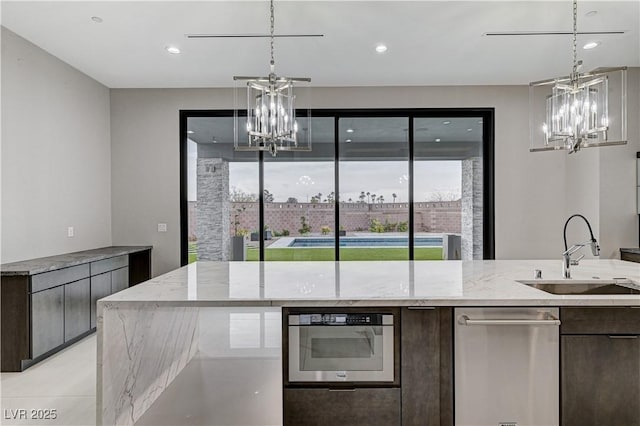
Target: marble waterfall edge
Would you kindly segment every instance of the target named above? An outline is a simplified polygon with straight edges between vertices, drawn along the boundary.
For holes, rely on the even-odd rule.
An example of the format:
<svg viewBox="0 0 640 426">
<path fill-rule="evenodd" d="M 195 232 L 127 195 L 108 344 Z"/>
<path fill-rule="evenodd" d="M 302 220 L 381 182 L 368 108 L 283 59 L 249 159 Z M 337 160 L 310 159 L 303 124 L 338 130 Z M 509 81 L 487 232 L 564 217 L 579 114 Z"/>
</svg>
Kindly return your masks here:
<svg viewBox="0 0 640 426">
<path fill-rule="evenodd" d="M 172 307 L 162 306 L 152 303 L 129 307 L 108 302 L 99 302 L 97 323 L 98 334 L 97 425 L 133 425 L 171 383 L 196 354 L 198 347 L 198 309 L 183 307 Z"/>
</svg>

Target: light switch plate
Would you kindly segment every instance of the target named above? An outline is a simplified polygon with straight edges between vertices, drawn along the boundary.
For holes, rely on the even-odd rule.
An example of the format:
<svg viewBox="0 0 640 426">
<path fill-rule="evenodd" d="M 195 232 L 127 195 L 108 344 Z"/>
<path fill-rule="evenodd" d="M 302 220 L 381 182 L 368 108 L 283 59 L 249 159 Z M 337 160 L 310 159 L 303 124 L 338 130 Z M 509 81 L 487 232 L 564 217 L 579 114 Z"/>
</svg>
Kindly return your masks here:
<svg viewBox="0 0 640 426">
<path fill-rule="evenodd" d="M 68 237 L 74 237 L 74 228 L 73 226 L 69 226 L 68 229 Z"/>
<path fill-rule="evenodd" d="M 165 223 L 158 223 L 157 230 L 158 228 L 158 232 L 167 232 L 167 224 Z"/>
</svg>

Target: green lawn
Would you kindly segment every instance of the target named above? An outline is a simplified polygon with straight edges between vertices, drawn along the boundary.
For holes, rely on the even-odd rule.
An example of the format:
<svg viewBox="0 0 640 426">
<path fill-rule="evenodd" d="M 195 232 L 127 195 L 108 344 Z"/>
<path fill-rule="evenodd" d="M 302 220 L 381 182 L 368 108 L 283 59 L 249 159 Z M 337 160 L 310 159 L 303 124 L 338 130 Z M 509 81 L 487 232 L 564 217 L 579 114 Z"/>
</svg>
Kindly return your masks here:
<svg viewBox="0 0 640 426">
<path fill-rule="evenodd" d="M 267 261 L 331 261 L 335 260 L 333 248 L 265 248 L 265 257 Z M 352 247 L 352 248 L 340 248 L 340 260 L 408 260 L 408 249 L 404 248 L 372 248 Z M 439 247 L 422 247 L 415 249 L 414 255 L 416 260 L 442 260 L 442 249 Z M 249 248 L 247 251 L 247 261 L 257 261 L 259 257 L 258 249 Z"/>
<path fill-rule="evenodd" d="M 192 263 L 196 261 L 197 261 L 197 243 L 195 242 L 189 242 L 188 245 L 188 263 Z"/>
</svg>

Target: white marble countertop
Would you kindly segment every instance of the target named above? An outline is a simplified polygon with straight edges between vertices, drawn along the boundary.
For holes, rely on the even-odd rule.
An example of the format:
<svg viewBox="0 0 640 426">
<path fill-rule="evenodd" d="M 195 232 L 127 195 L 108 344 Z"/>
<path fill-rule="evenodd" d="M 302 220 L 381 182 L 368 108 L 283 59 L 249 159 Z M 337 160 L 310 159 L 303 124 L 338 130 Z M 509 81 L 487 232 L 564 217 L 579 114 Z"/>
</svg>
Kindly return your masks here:
<svg viewBox="0 0 640 426">
<path fill-rule="evenodd" d="M 640 295 L 555 295 L 518 283 L 517 280 L 533 280 L 535 268 L 542 270 L 544 280 L 561 280 L 561 259 L 555 260 L 440 261 L 399 261 L 291 262 L 196 262 L 102 299 L 107 304 L 152 302 L 156 304 L 180 306 L 413 306 L 419 305 L 440 306 L 567 306 L 571 305 L 600 306 L 640 306 Z M 572 268 L 572 282 L 626 278 L 640 283 L 640 264 L 616 260 L 584 260 Z"/>
</svg>

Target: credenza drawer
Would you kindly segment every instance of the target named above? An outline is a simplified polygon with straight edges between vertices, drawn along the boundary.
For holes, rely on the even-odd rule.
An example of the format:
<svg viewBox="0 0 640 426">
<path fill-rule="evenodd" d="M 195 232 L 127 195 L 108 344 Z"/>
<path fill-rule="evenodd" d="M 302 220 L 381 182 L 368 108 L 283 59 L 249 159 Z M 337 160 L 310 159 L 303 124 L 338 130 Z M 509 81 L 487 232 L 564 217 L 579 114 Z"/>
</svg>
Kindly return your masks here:
<svg viewBox="0 0 640 426">
<path fill-rule="evenodd" d="M 31 279 L 31 292 L 33 293 L 64 284 L 80 280 L 90 276 L 90 272 L 89 263 L 44 273 L 33 275 Z"/>
<path fill-rule="evenodd" d="M 92 276 L 124 267 L 128 265 L 128 255 L 122 255 L 115 257 L 106 259 L 94 262 L 91 263 L 91 274 Z"/>
</svg>

